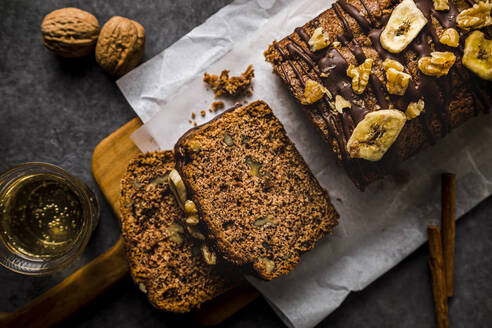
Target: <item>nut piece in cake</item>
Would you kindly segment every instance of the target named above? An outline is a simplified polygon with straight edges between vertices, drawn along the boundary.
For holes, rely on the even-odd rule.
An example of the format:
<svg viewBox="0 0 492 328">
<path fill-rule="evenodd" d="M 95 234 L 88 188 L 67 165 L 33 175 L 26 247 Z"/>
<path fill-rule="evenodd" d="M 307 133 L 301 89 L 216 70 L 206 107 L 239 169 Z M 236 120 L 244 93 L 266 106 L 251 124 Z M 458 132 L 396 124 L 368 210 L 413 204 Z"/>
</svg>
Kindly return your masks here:
<svg viewBox="0 0 492 328">
<path fill-rule="evenodd" d="M 224 135 L 223 139 L 224 143 L 228 146 L 233 146 L 234 144 L 234 142 L 232 138 L 228 133 L 224 133 Z"/>
<path fill-rule="evenodd" d="M 431 76 L 440 77 L 448 74 L 449 70 L 454 64 L 456 60 L 456 56 L 451 52 L 432 52 L 430 57 L 423 57 L 419 59 L 418 64 L 419 69 L 426 75 Z"/>
<path fill-rule="evenodd" d="M 347 144 L 347 150 L 352 158 L 361 158 L 370 161 L 379 161 L 395 141 L 402 129 L 407 119 L 406 115 L 399 110 L 391 109 L 386 109 L 372 112 L 366 115 L 364 119 L 358 123 L 351 136 Z"/>
<path fill-rule="evenodd" d="M 275 269 L 275 262 L 270 259 L 263 257 L 260 259 L 263 264 L 265 268 L 266 272 L 270 273 L 274 271 Z"/>
<path fill-rule="evenodd" d="M 480 1 L 480 2 L 474 4 L 473 7 L 466 9 L 459 13 L 456 19 L 457 26 L 465 30 L 473 29 L 477 29 L 491 25 L 492 23 L 491 11 L 492 7 L 492 2 L 489 1 L 487 2 Z"/>
<path fill-rule="evenodd" d="M 347 76 L 352 78 L 352 87 L 353 91 L 357 94 L 362 94 L 365 90 L 368 83 L 371 72 L 373 61 L 371 58 L 366 58 L 364 62 L 361 65 L 357 66 L 350 64 L 347 70 Z"/>
<path fill-rule="evenodd" d="M 448 0 L 433 0 L 434 9 L 440 11 L 444 11 L 449 10 L 449 7 Z"/>
<path fill-rule="evenodd" d="M 181 225 L 174 223 L 167 228 L 169 239 L 173 241 L 179 245 L 183 242 L 183 238 L 181 235 L 184 231 L 183 227 Z"/>
<path fill-rule="evenodd" d="M 203 241 L 206 239 L 204 235 L 199 231 L 197 227 L 190 225 L 189 225 L 186 227 L 189 234 L 191 236 L 196 239 Z"/>
<path fill-rule="evenodd" d="M 351 108 L 351 103 L 344 98 L 340 95 L 336 95 L 335 100 L 335 108 L 338 113 L 343 114 L 343 109 L 346 108 Z"/>
<path fill-rule="evenodd" d="M 301 100 L 301 103 L 307 105 L 312 104 L 320 100 L 324 95 L 325 94 L 331 95 L 329 92 L 324 86 L 317 82 L 311 79 L 308 79 L 305 85 L 304 96 Z"/>
<path fill-rule="evenodd" d="M 395 7 L 385 27 L 380 36 L 380 41 L 383 48 L 392 53 L 399 53 L 404 50 L 417 35 L 427 22 L 427 20 L 421 11 L 417 7 L 413 0 L 403 0 L 399 5 Z"/>
<path fill-rule="evenodd" d="M 203 257 L 206 263 L 210 265 L 215 265 L 217 259 L 215 253 L 211 252 L 208 247 L 207 245 L 203 244 L 201 247 L 201 252 L 202 250 Z"/>
<path fill-rule="evenodd" d="M 441 43 L 451 47 L 457 47 L 459 44 L 460 39 L 459 34 L 456 29 L 452 28 L 449 28 L 444 31 L 439 40 L 440 42 Z"/>
<path fill-rule="evenodd" d="M 260 171 L 262 164 L 259 162 L 254 161 L 251 156 L 248 155 L 246 158 L 245 162 L 249 168 L 249 171 L 252 176 L 258 176 L 260 175 Z"/>
<path fill-rule="evenodd" d="M 317 27 L 308 42 L 310 47 L 313 52 L 326 48 L 330 43 L 330 41 L 328 33 L 324 31 L 322 27 Z"/>
<path fill-rule="evenodd" d="M 421 97 L 417 102 L 410 102 L 405 112 L 406 115 L 408 120 L 418 117 L 424 110 L 424 101 Z"/>
<path fill-rule="evenodd" d="M 463 65 L 483 79 L 492 81 L 492 40 L 485 39 L 485 35 L 480 31 L 474 31 L 466 38 L 465 43 L 464 54 L 462 59 Z"/>
<path fill-rule="evenodd" d="M 403 71 L 404 69 L 403 65 L 397 61 L 387 58 L 383 63 L 383 67 L 386 73 L 386 80 L 387 78 L 386 86 L 388 93 L 401 96 L 404 95 L 407 89 L 411 76 Z"/>
<path fill-rule="evenodd" d="M 184 204 L 184 210 L 186 218 L 185 221 L 188 225 L 197 225 L 199 222 L 198 211 L 196 206 L 194 202 L 190 200 L 186 200 Z"/>
<path fill-rule="evenodd" d="M 276 224 L 275 217 L 272 215 L 270 214 L 266 215 L 266 216 L 255 219 L 254 224 L 254 226 L 259 227 L 261 227 L 267 224 L 272 224 L 272 225 Z"/>
<path fill-rule="evenodd" d="M 171 190 L 175 196 L 176 200 L 182 209 L 184 209 L 184 205 L 187 199 L 187 195 L 186 188 L 182 179 L 178 172 L 174 169 L 169 173 L 168 179 L 169 185 Z"/>
</svg>

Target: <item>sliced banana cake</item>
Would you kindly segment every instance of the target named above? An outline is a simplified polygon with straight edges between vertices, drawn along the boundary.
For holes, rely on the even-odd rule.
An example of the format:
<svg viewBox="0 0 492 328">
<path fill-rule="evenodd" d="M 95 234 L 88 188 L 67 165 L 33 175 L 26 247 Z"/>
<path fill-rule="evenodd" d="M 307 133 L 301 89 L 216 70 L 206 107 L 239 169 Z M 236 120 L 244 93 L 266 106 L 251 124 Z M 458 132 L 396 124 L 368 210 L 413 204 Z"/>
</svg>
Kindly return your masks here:
<svg viewBox="0 0 492 328">
<path fill-rule="evenodd" d="M 492 20 L 491 15 L 492 3 L 487 0 L 339 0 L 329 8 L 278 42 L 274 41 L 265 52 L 266 60 L 272 63 L 276 74 L 281 78 L 325 140 L 357 187 L 362 190 L 370 183 L 396 171 L 401 162 L 426 147 L 431 145 L 470 118 L 490 110 L 492 102 Z"/>
<path fill-rule="evenodd" d="M 132 278 L 156 308 L 174 312 L 187 312 L 204 302 L 226 291 L 237 281 L 237 277 L 229 276 L 223 277 L 214 266 L 206 264 L 199 249 L 187 235 L 181 222 L 183 214 L 169 188 L 168 179 L 169 172 L 174 168 L 174 157 L 171 151 L 140 154 L 129 165 L 121 183 L 121 227 Z"/>
<path fill-rule="evenodd" d="M 247 270 L 253 269 L 260 277 L 269 280 L 289 272 L 296 266 L 302 253 L 312 249 L 317 241 L 337 226 L 338 214 L 330 202 L 327 192 L 322 188 L 287 135 L 282 125 L 265 102 L 257 101 L 247 106 L 228 110 L 206 124 L 192 129 L 181 138 L 175 146 L 176 168 L 185 184 L 191 201 L 195 204 L 198 211 L 199 226 L 208 238 L 211 246 L 225 259 L 242 266 Z"/>
</svg>

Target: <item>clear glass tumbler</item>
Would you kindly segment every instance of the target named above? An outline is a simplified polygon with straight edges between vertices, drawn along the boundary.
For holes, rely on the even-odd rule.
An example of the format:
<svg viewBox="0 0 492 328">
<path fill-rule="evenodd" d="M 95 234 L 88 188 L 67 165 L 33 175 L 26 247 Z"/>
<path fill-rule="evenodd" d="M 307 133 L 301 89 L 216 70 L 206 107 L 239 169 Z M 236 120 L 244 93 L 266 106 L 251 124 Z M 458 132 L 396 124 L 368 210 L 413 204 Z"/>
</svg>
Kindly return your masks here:
<svg viewBox="0 0 492 328">
<path fill-rule="evenodd" d="M 61 270 L 79 256 L 86 246 L 94 229 L 99 221 L 99 205 L 95 194 L 83 183 L 64 170 L 54 165 L 43 163 L 25 163 L 14 167 L 0 174 L 0 264 L 13 271 L 28 275 L 46 275 Z"/>
</svg>

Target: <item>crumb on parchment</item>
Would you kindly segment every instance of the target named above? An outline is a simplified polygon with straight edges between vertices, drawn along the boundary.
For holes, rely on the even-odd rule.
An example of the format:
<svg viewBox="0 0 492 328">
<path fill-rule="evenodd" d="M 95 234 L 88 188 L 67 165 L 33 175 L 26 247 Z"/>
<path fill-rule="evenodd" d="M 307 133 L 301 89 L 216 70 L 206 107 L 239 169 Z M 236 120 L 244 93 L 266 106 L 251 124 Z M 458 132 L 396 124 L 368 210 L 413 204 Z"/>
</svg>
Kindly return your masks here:
<svg viewBox="0 0 492 328">
<path fill-rule="evenodd" d="M 249 95 L 252 94 L 250 89 L 251 85 L 251 81 L 254 77 L 254 70 L 252 65 L 250 65 L 245 69 L 247 70 L 240 75 L 242 76 L 235 76 L 229 77 L 229 70 L 223 70 L 219 76 L 213 74 L 211 75 L 205 72 L 204 75 L 203 81 L 209 85 L 214 92 L 216 97 L 223 95 L 228 96 L 236 96 L 244 92 L 245 92 Z"/>
<path fill-rule="evenodd" d="M 216 101 L 211 104 L 212 108 L 213 111 L 215 112 L 219 110 L 219 109 L 223 109 L 225 105 L 224 102 L 220 101 Z"/>
<path fill-rule="evenodd" d="M 205 117 L 206 115 L 206 111 L 205 110 L 201 110 L 200 114 L 201 114 L 202 117 Z"/>
</svg>

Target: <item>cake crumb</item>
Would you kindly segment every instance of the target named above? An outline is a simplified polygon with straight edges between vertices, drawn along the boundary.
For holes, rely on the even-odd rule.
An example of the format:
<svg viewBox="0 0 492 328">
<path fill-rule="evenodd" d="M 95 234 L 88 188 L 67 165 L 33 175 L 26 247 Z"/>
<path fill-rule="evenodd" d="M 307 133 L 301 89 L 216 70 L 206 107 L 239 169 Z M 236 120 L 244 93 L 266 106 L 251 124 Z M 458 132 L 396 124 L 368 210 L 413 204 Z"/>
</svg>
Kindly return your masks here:
<svg viewBox="0 0 492 328">
<path fill-rule="evenodd" d="M 220 101 L 216 101 L 218 102 L 214 102 L 211 104 L 212 108 L 213 111 L 216 112 L 220 109 L 223 109 L 225 105 L 224 106 L 224 102 Z"/>
<path fill-rule="evenodd" d="M 194 120 L 193 124 L 196 128 L 197 125 L 197 122 L 195 121 Z"/>
<path fill-rule="evenodd" d="M 194 119 L 195 119 L 196 115 L 193 111 L 191 114 L 191 118 Z"/>
<path fill-rule="evenodd" d="M 205 117 L 206 115 L 206 111 L 205 110 L 201 110 L 200 114 L 201 114 L 202 117 Z"/>
<path fill-rule="evenodd" d="M 254 70 L 252 65 L 250 65 L 245 69 L 247 70 L 240 75 L 242 76 L 235 76 L 229 77 L 229 70 L 223 70 L 219 76 L 213 74 L 211 75 L 206 72 L 205 71 L 203 81 L 209 85 L 214 92 L 216 97 L 223 95 L 230 96 L 236 96 L 244 92 L 248 92 L 248 89 L 252 93 L 250 89 L 251 85 L 251 82 L 254 77 Z"/>
<path fill-rule="evenodd" d="M 192 120 L 188 120 L 188 121 L 191 125 L 192 121 Z"/>
<path fill-rule="evenodd" d="M 211 108 L 207 110 L 210 112 L 211 114 L 213 111 Z"/>
</svg>

